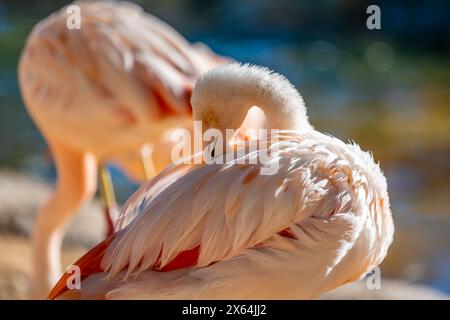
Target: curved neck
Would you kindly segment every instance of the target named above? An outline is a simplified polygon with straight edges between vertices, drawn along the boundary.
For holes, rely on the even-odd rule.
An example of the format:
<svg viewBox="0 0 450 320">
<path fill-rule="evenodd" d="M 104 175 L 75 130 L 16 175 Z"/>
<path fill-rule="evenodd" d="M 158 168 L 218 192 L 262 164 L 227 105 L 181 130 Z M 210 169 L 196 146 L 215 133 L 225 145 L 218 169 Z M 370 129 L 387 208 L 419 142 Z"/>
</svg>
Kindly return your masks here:
<svg viewBox="0 0 450 320">
<path fill-rule="evenodd" d="M 227 129 L 236 129 L 240 127 L 249 109 L 254 106 L 261 108 L 265 115 L 268 129 L 291 130 L 312 128 L 309 124 L 303 100 L 299 93 L 285 77 L 260 67 L 234 64 L 230 64 L 214 69 L 201 77 L 196 83 L 191 100 L 194 120 L 201 120 L 204 128 L 215 128 L 223 131 Z"/>
</svg>

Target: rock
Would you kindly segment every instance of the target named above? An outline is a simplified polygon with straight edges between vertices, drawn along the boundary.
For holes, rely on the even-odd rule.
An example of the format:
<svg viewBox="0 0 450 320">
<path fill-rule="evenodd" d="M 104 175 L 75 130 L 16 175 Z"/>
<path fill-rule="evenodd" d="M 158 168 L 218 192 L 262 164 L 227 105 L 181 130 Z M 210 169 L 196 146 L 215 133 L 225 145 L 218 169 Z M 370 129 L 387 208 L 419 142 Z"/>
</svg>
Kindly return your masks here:
<svg viewBox="0 0 450 320">
<path fill-rule="evenodd" d="M 4 300 L 6 299 L 11 300 L 26 299 L 29 281 L 29 277 L 28 277 L 22 272 L 17 271 L 13 270 L 2 270 L 2 276 L 0 276 L 0 300 Z"/>
<path fill-rule="evenodd" d="M 43 181 L 37 177 L 18 173 L 3 169 L 0 173 L 0 233 L 6 233 L 26 236 L 30 235 L 37 211 L 48 197 L 50 196 L 53 186 Z M 99 201 L 94 200 L 84 206 L 68 225 L 65 241 L 72 244 L 76 244 L 90 247 L 102 240 L 105 232 L 105 225 L 102 214 L 102 207 Z"/>
<path fill-rule="evenodd" d="M 27 299 L 28 297 L 31 272 L 32 268 L 31 261 L 31 248 L 29 239 L 16 235 L 10 235 L 0 234 L 0 299 Z M 85 253 L 86 248 L 81 246 L 65 245 L 62 251 L 62 264 L 64 269 L 78 259 L 81 255 Z"/>
</svg>

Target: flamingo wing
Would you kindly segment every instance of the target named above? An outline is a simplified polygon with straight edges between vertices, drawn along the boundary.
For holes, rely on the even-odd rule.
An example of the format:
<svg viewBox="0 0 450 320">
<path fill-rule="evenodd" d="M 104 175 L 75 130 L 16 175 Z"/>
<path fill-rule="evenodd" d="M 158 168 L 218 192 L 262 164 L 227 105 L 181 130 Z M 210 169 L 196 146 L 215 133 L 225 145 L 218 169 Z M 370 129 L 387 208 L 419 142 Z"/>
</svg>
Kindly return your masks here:
<svg viewBox="0 0 450 320">
<path fill-rule="evenodd" d="M 127 201 L 121 210 L 121 211 L 116 223 L 116 232 L 124 228 L 140 214 L 142 214 L 142 208 L 146 207 L 151 201 L 168 186 L 173 183 L 187 172 L 194 167 L 191 165 L 170 165 L 159 175 L 152 179 L 147 183 L 141 186 Z"/>
<path fill-rule="evenodd" d="M 313 139 L 301 138 L 297 141 L 282 141 L 277 146 L 279 150 L 274 159 L 278 161 L 278 169 L 274 175 L 262 175 L 262 164 L 251 157 L 257 157 L 259 152 L 247 153 L 241 161 L 255 164 L 239 164 L 238 159 L 225 164 L 195 166 L 148 201 L 140 203 L 139 214 L 115 239 L 102 262 L 103 268 L 113 275 L 127 269 L 128 276 L 156 266 L 160 268 L 168 264 L 182 252 L 200 247 L 196 266 L 203 267 L 215 262 L 238 255 L 246 249 L 259 245 L 272 236 L 281 232 L 284 236 L 294 235 L 298 224 L 307 218 L 328 219 L 336 214 L 358 210 L 364 218 L 365 214 L 356 204 L 362 207 L 367 201 L 374 202 L 374 196 L 370 194 L 360 199 L 355 198 L 355 192 L 360 190 L 352 185 L 361 179 L 365 184 L 376 182 L 365 180 L 365 163 L 361 164 L 360 171 L 354 160 L 354 152 L 362 153 L 374 171 L 377 167 L 370 156 L 341 142 L 335 147 L 337 139 L 321 135 Z M 145 198 L 145 190 L 139 197 Z M 331 143 L 329 149 L 326 142 Z M 381 197 L 387 196 L 385 191 Z"/>
<path fill-rule="evenodd" d="M 304 298 L 313 295 L 321 288 L 331 289 L 344 282 L 355 280 L 384 257 L 392 236 L 392 224 L 386 199 L 384 180 L 374 181 L 373 175 L 379 180 L 379 168 L 373 164 L 372 158 L 356 148 L 342 143 L 328 146 L 332 138 L 321 135 L 313 140 L 301 137 L 296 141 L 280 141 L 274 160 L 278 160 L 278 169 L 274 175 L 263 175 L 261 163 L 250 164 L 258 152 L 245 154 L 247 164 L 239 164 L 237 160 L 224 164 L 195 166 L 177 180 L 167 186 L 149 201 L 145 201 L 145 188 L 135 197 L 134 202 L 139 213 L 131 223 L 116 233 L 115 237 L 102 252 L 101 269 L 109 274 L 109 279 L 127 279 L 127 284 L 119 284 L 111 294 L 123 298 L 127 293 L 134 292 L 131 296 L 138 297 L 136 282 L 139 277 L 150 277 L 152 281 L 145 282 L 146 297 L 158 297 L 158 291 L 167 294 L 167 281 L 156 289 L 151 283 L 161 283 L 155 271 L 192 270 L 183 274 L 196 283 L 182 288 L 173 287 L 172 296 L 183 297 L 187 290 L 194 290 L 201 278 L 207 282 L 220 274 L 233 274 L 220 288 L 228 287 L 230 293 L 239 282 L 248 284 L 257 281 L 263 273 L 280 280 L 280 284 L 273 284 L 280 292 L 292 287 L 292 279 L 300 278 L 305 282 L 301 288 Z M 206 294 L 215 285 L 201 287 L 206 296 L 224 297 Z M 368 162 L 357 163 L 355 153 L 359 157 L 361 153 Z M 381 214 L 382 218 L 374 217 L 368 207 Z M 274 270 L 283 270 L 287 275 L 273 274 Z M 383 235 L 387 235 L 387 241 L 376 242 Z M 340 263 L 356 265 L 347 268 Z M 262 285 L 254 283 L 253 290 Z M 328 282 L 330 274 L 336 276 Z M 386 219 L 384 224 L 376 219 Z M 366 169 L 368 163 L 371 170 Z"/>
<path fill-rule="evenodd" d="M 76 2 L 81 11 L 81 29 L 69 29 L 66 25 L 68 18 L 65 7 L 36 26 L 28 39 L 21 59 L 19 71 L 22 93 L 34 116 L 39 119 L 43 114 L 54 114 L 54 118 L 59 120 L 66 117 L 76 126 L 80 126 L 91 119 L 95 120 L 96 126 L 125 126 L 172 114 L 187 114 L 191 112 L 189 99 L 194 81 L 205 71 L 214 66 L 227 61 L 213 53 L 193 47 L 179 34 L 167 24 L 153 16 L 144 12 L 139 6 L 127 2 Z"/>
</svg>

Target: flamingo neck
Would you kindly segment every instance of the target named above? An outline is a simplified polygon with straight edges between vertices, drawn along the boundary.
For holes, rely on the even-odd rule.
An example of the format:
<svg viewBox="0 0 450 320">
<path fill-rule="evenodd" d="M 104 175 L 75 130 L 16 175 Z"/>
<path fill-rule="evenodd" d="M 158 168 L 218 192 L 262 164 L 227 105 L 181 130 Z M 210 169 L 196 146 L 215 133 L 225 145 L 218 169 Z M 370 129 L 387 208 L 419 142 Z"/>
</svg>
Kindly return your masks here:
<svg viewBox="0 0 450 320">
<path fill-rule="evenodd" d="M 284 77 L 265 68 L 254 66 L 234 64 L 230 64 L 212 70 L 203 75 L 196 83 L 191 99 L 194 120 L 202 121 L 204 129 L 215 128 L 224 131 L 228 129 L 237 129 L 242 123 L 250 108 L 257 105 L 265 113 L 267 129 L 291 130 L 311 128 L 306 113 L 306 109 L 302 97 L 290 82 Z"/>
</svg>

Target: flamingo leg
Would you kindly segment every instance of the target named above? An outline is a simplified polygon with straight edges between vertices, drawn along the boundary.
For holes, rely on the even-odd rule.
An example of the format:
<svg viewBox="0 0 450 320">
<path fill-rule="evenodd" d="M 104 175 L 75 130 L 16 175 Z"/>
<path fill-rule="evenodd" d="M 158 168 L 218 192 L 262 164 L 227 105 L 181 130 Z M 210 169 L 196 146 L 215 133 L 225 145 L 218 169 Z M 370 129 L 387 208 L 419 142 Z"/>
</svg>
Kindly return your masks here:
<svg viewBox="0 0 450 320">
<path fill-rule="evenodd" d="M 95 157 L 89 153 L 76 151 L 64 145 L 47 139 L 51 148 L 57 171 L 57 179 L 56 188 L 49 199 L 38 213 L 32 234 L 33 248 L 33 273 L 31 287 L 31 297 L 38 299 L 45 298 L 52 287 L 56 282 L 61 273 L 61 246 L 65 231 L 65 223 L 75 214 L 82 204 L 91 199 L 97 189 L 97 166 Z"/>
<path fill-rule="evenodd" d="M 104 215 L 107 226 L 107 237 L 114 233 L 115 229 L 115 223 L 118 216 L 117 203 L 115 196 L 114 187 L 112 180 L 111 175 L 105 164 L 100 165 L 100 189 L 104 210 Z"/>
<path fill-rule="evenodd" d="M 152 177 L 156 175 L 155 165 L 154 164 L 152 156 L 153 152 L 153 147 L 149 144 L 145 144 L 141 149 L 141 158 L 145 176 L 146 180 L 150 180 Z"/>
</svg>

